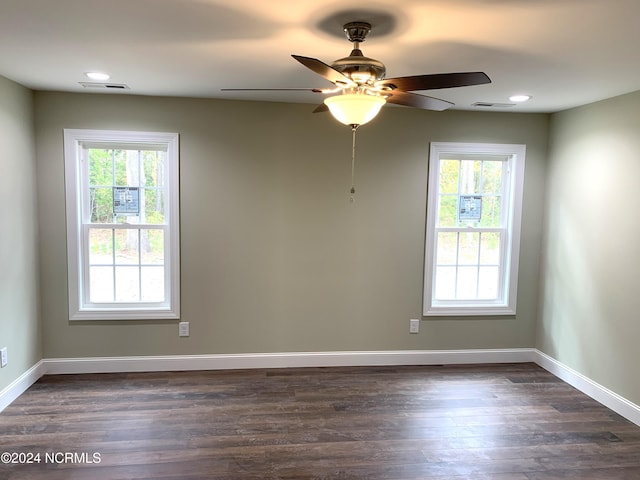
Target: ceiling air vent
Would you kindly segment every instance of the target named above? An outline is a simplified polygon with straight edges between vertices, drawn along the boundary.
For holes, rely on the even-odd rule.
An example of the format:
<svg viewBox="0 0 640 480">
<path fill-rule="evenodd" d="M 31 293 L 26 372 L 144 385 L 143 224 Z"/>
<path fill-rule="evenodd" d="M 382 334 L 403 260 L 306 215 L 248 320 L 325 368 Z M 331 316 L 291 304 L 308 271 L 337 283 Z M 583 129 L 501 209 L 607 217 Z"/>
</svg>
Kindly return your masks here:
<svg viewBox="0 0 640 480">
<path fill-rule="evenodd" d="M 129 87 L 125 84 L 108 83 L 98 82 L 79 82 L 81 86 L 85 88 L 99 89 L 103 89 L 124 90 L 129 89 Z"/>
<path fill-rule="evenodd" d="M 507 108 L 515 106 L 515 104 L 513 103 L 505 103 L 483 102 L 477 102 L 473 104 L 472 105 L 472 106 L 477 107 L 500 108 Z"/>
</svg>

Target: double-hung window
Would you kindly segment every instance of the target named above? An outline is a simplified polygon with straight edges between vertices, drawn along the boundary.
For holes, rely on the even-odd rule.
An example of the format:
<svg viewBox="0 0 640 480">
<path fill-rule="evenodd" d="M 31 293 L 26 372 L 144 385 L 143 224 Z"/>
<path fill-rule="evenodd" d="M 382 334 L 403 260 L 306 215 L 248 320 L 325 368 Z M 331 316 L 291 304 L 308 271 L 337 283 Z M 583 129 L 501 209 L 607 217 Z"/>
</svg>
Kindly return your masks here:
<svg viewBox="0 0 640 480">
<path fill-rule="evenodd" d="M 430 152 L 425 259 L 424 304 L 424 316 L 455 315 L 511 315 L 516 313 L 517 282 L 525 153 L 525 145 L 438 143 L 432 143 Z"/>
<path fill-rule="evenodd" d="M 81 130 L 65 129 L 64 134 L 69 300 L 70 320 L 179 319 L 179 242 L 178 135 L 173 133 Z"/>
</svg>

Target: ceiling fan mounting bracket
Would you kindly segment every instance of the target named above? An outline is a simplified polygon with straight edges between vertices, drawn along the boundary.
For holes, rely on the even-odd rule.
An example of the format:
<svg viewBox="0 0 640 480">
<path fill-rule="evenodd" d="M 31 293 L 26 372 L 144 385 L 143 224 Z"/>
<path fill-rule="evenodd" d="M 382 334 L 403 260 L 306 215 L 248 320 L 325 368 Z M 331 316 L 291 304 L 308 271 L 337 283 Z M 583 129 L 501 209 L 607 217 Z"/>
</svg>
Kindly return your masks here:
<svg viewBox="0 0 640 480">
<path fill-rule="evenodd" d="M 364 22 L 357 21 L 347 23 L 342 27 L 347 37 L 350 42 L 355 42 L 360 43 L 364 42 L 371 30 L 371 24 Z"/>
</svg>

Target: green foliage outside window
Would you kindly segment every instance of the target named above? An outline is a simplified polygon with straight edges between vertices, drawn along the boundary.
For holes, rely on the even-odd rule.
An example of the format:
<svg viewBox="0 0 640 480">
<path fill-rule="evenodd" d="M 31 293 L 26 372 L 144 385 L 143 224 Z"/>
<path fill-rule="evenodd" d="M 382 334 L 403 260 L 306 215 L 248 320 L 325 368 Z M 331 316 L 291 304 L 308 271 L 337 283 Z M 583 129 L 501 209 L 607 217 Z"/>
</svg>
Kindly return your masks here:
<svg viewBox="0 0 640 480">
<path fill-rule="evenodd" d="M 88 152 L 89 191 L 91 223 L 98 224 L 150 224 L 161 225 L 165 223 L 164 186 L 164 173 L 165 152 L 152 150 L 135 150 L 90 148 Z M 137 239 L 137 231 L 133 230 L 126 235 L 114 235 L 113 229 L 92 229 L 90 245 L 92 255 L 112 255 L 114 251 L 117 258 L 138 258 L 138 243 L 142 242 L 142 253 L 153 264 L 156 260 L 153 254 L 162 259 L 164 244 L 164 235 L 162 231 L 154 230 L 142 230 L 140 240 Z M 140 211 L 138 216 L 114 215 L 113 198 L 113 189 L 117 186 L 140 187 Z"/>
<path fill-rule="evenodd" d="M 461 226 L 458 218 L 459 200 L 460 195 L 466 195 L 473 194 L 482 196 L 482 215 L 480 221 L 472 225 L 480 227 L 499 227 L 501 219 L 501 198 L 503 167 L 504 162 L 492 160 L 477 161 L 469 160 L 440 160 L 440 191 L 438 223 L 438 227 L 452 227 Z"/>
<path fill-rule="evenodd" d="M 165 220 L 164 215 L 164 181 L 163 176 L 165 156 L 165 152 L 152 150 L 146 151 L 114 149 L 101 149 L 93 148 L 88 150 L 89 154 L 89 179 L 91 223 L 138 223 L 163 224 Z M 140 187 L 140 193 L 141 211 L 139 217 L 129 218 L 114 218 L 113 207 L 113 186 L 121 186 Z"/>
</svg>

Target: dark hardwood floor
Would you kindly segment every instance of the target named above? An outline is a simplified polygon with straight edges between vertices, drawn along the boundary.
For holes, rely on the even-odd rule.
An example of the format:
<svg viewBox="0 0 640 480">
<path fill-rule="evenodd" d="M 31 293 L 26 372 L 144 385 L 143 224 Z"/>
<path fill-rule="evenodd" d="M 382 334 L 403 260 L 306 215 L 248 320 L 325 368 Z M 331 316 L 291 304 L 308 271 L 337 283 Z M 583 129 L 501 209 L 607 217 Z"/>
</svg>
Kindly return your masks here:
<svg viewBox="0 0 640 480">
<path fill-rule="evenodd" d="M 640 429 L 534 364 L 456 366 L 332 368 L 45 376 L 0 414 L 0 452 L 8 452 L 17 463 L 0 464 L 0 479 L 22 480 L 217 479 L 240 480 L 265 479 L 324 479 L 539 480 L 562 479 L 599 480 L 640 479 Z"/>
</svg>

